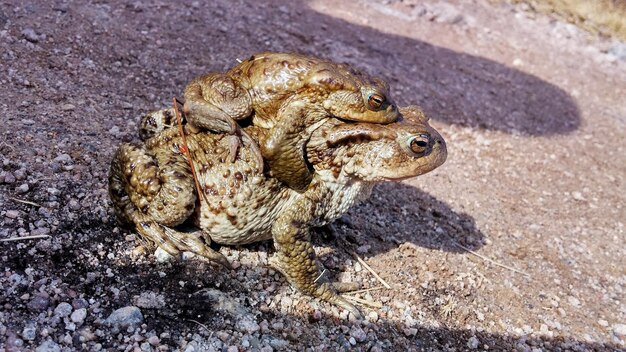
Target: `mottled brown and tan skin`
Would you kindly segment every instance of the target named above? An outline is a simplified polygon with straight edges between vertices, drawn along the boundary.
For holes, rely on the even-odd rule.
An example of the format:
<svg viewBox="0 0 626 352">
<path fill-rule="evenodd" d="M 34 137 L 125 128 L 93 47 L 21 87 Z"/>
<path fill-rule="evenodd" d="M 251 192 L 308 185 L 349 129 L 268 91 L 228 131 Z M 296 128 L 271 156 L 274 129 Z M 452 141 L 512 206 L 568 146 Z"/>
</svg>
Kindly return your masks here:
<svg viewBox="0 0 626 352">
<path fill-rule="evenodd" d="M 395 121 L 399 113 L 389 93 L 389 88 L 385 82 L 344 65 L 304 55 L 266 52 L 257 54 L 237 65 L 225 73 L 210 73 L 194 79 L 186 88 L 184 94 L 185 101 L 184 108 L 189 123 L 200 128 L 234 135 L 240 134 L 244 143 L 253 150 L 260 166 L 264 157 L 273 176 L 284 182 L 293 189 L 303 193 L 313 177 L 305 160 L 303 146 L 310 136 L 307 128 L 324 119 L 332 117 L 353 121 L 385 124 Z M 252 124 L 270 131 L 260 143 L 260 151 L 236 122 L 252 116 Z M 229 146 L 231 162 L 234 160 L 239 143 L 239 138 L 231 137 Z"/>
<path fill-rule="evenodd" d="M 109 190 L 116 213 L 121 221 L 133 225 L 145 240 L 172 254 L 182 251 L 191 251 L 221 264 L 228 265 L 223 256 L 208 247 L 210 241 L 227 245 L 239 245 L 273 238 L 277 252 L 270 262 L 300 291 L 346 308 L 358 316 L 358 310 L 336 293 L 331 284 L 323 277 L 310 240 L 309 227 L 325 225 L 341 216 L 352 206 L 369 195 L 375 183 L 386 180 L 400 180 L 429 172 L 443 163 L 447 154 L 444 139 L 427 123 L 427 119 L 419 109 L 411 107 L 402 110 L 403 116 L 396 122 L 385 125 L 365 123 L 347 123 L 333 118 L 319 123 L 305 147 L 307 158 L 315 172 L 310 186 L 302 193 L 292 190 L 276 179 L 258 171 L 254 152 L 243 146 L 235 161 L 229 162 L 229 140 L 223 135 L 201 132 L 187 136 L 204 200 L 198 202 L 191 173 L 185 155 L 180 153 L 180 137 L 175 129 L 167 129 L 138 146 L 123 144 L 117 152 L 111 166 Z M 203 231 L 193 234 L 179 232 L 174 227 L 189 218 Z M 255 140 L 262 139 L 267 130 L 252 125 L 245 130 Z"/>
</svg>

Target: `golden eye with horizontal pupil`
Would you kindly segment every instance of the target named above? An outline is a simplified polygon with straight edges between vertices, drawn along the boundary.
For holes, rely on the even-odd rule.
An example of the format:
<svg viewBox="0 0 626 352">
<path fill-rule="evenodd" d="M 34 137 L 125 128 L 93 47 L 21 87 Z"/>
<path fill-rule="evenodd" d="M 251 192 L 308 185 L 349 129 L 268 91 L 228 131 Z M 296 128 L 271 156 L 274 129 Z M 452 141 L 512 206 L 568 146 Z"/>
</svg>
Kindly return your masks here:
<svg viewBox="0 0 626 352">
<path fill-rule="evenodd" d="M 385 101 L 385 97 L 381 95 L 377 94 L 370 94 L 368 98 L 368 102 L 371 108 L 375 109 L 379 109 L 383 104 Z"/>
<path fill-rule="evenodd" d="M 427 149 L 429 145 L 429 136 L 427 135 L 421 134 L 423 135 L 419 135 L 411 137 L 409 141 L 409 146 L 412 152 L 418 154 L 422 153 L 427 150 Z"/>
</svg>

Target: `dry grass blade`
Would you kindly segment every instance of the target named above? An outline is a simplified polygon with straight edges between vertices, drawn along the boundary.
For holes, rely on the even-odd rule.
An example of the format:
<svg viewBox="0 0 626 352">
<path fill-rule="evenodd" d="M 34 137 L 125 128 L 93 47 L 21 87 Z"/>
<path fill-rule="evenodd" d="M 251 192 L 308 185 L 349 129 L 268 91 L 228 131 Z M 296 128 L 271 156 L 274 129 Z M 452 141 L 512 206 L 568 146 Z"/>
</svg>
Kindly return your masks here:
<svg viewBox="0 0 626 352">
<path fill-rule="evenodd" d="M 453 244 L 469 253 L 474 255 L 484 260 L 502 268 L 507 269 L 516 273 L 523 275 L 527 277 L 531 277 L 531 275 L 527 273 L 501 263 L 495 261 L 472 250 L 462 245 L 456 241 L 451 237 L 448 234 L 447 236 L 453 243 Z"/>
<path fill-rule="evenodd" d="M 374 308 L 380 309 L 384 306 L 381 303 L 377 302 L 370 301 L 352 296 L 347 295 L 343 295 L 341 296 L 345 298 L 353 301 L 354 302 Z"/>
<path fill-rule="evenodd" d="M 390 285 L 385 282 L 368 264 L 354 252 L 351 251 L 351 254 L 356 258 L 358 262 L 362 265 L 380 282 L 385 288 L 390 289 Z"/>
<path fill-rule="evenodd" d="M 41 205 L 37 203 L 29 201 L 16 198 L 12 197 L 8 198 L 10 199 L 17 202 L 34 206 L 39 207 L 41 207 Z"/>
<path fill-rule="evenodd" d="M 28 240 L 35 239 L 48 238 L 51 236 L 47 235 L 31 235 L 33 236 L 14 237 L 12 237 L 4 239 L 0 239 L 0 242 L 8 242 L 15 241 Z"/>
<path fill-rule="evenodd" d="M 370 288 L 346 292 L 343 294 L 347 294 L 349 295 L 363 293 L 370 292 L 376 290 L 384 289 L 387 287 L 381 286 L 378 286 Z"/>
<path fill-rule="evenodd" d="M 212 335 L 213 333 L 206 325 L 199 322 L 195 320 L 191 319 L 187 319 L 187 320 L 195 323 L 202 327 L 208 332 Z"/>
</svg>

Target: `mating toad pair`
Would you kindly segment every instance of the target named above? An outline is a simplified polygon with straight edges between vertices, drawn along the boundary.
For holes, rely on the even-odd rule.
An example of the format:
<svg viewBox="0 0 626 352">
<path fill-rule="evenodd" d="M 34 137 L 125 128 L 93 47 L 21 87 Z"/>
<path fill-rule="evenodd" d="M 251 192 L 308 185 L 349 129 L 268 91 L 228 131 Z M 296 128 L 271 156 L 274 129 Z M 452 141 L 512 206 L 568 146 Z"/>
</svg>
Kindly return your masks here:
<svg viewBox="0 0 626 352">
<path fill-rule="evenodd" d="M 132 225 L 146 241 L 174 255 L 182 251 L 190 251 L 228 267 L 228 261 L 208 244 L 239 245 L 273 238 L 276 252 L 270 261 L 300 291 L 336 304 L 359 316 L 358 310 L 336 292 L 333 285 L 322 275 L 310 239 L 310 227 L 324 225 L 338 218 L 353 205 L 369 196 L 375 183 L 386 180 L 401 180 L 429 172 L 442 164 L 447 154 L 444 139 L 427 123 L 428 119 L 417 107 L 397 108 L 389 96 L 388 86 L 380 80 L 346 66 L 315 58 L 292 54 L 262 53 L 252 57 L 223 74 L 210 74 L 194 79 L 185 89 L 184 113 L 186 141 L 202 196 L 200 202 L 192 170 L 184 153 L 182 137 L 176 125 L 174 109 L 156 111 L 145 116 L 140 123 L 141 145 L 125 144 L 118 149 L 111 166 L 109 191 L 117 215 L 122 223 Z M 194 223 L 200 230 L 192 233 L 179 231 L 176 227 L 185 222 Z"/>
</svg>

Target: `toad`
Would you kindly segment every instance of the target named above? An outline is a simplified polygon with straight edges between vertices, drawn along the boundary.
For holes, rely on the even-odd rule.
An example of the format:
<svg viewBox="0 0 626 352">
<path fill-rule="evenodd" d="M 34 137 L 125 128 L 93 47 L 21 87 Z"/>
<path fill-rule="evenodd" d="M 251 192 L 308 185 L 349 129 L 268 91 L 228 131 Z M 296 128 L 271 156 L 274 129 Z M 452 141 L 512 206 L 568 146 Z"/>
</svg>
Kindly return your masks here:
<svg viewBox="0 0 626 352">
<path fill-rule="evenodd" d="M 230 162 L 230 140 L 223 135 L 206 132 L 191 134 L 187 138 L 203 200 L 199 201 L 187 157 L 180 152 L 181 139 L 176 129 L 168 128 L 139 145 L 123 144 L 117 151 L 112 162 L 109 179 L 109 193 L 119 220 L 134 227 L 142 238 L 173 255 L 183 251 L 189 251 L 228 267 L 228 261 L 217 251 L 208 247 L 212 241 L 224 245 L 237 245 L 272 239 L 276 250 L 270 261 L 300 292 L 328 301 L 346 309 L 358 316 L 360 311 L 335 291 L 334 287 L 322 274 L 310 238 L 310 227 L 321 226 L 338 218 L 352 206 L 367 197 L 376 183 L 389 180 L 402 180 L 429 172 L 442 164 L 447 156 L 446 145 L 441 136 L 428 124 L 428 120 L 417 107 L 402 108 L 398 121 L 385 125 L 366 123 L 349 123 L 336 119 L 328 119 L 317 123 L 305 148 L 305 154 L 314 171 L 311 185 L 302 193 L 296 192 L 279 181 L 260 172 L 256 167 L 256 157 L 251 147 L 242 146 L 234 162 Z M 256 126 L 249 126 L 244 129 L 253 140 L 262 140 L 267 130 Z M 201 231 L 186 234 L 175 227 L 190 219 Z"/>
<path fill-rule="evenodd" d="M 296 54 L 266 52 L 257 54 L 235 66 L 225 73 L 211 73 L 198 77 L 188 84 L 184 92 L 184 110 L 188 123 L 198 128 L 229 134 L 229 160 L 234 161 L 241 142 L 254 152 L 257 167 L 262 170 L 264 157 L 267 162 L 271 175 L 298 192 L 304 192 L 312 179 L 312 174 L 304 154 L 304 145 L 310 136 L 310 126 L 321 120 L 331 117 L 360 122 L 389 123 L 397 119 L 398 111 L 389 93 L 389 87 L 385 82 L 345 65 L 317 58 Z M 260 142 L 260 149 L 237 123 L 251 116 L 251 124 L 270 130 Z"/>
</svg>

